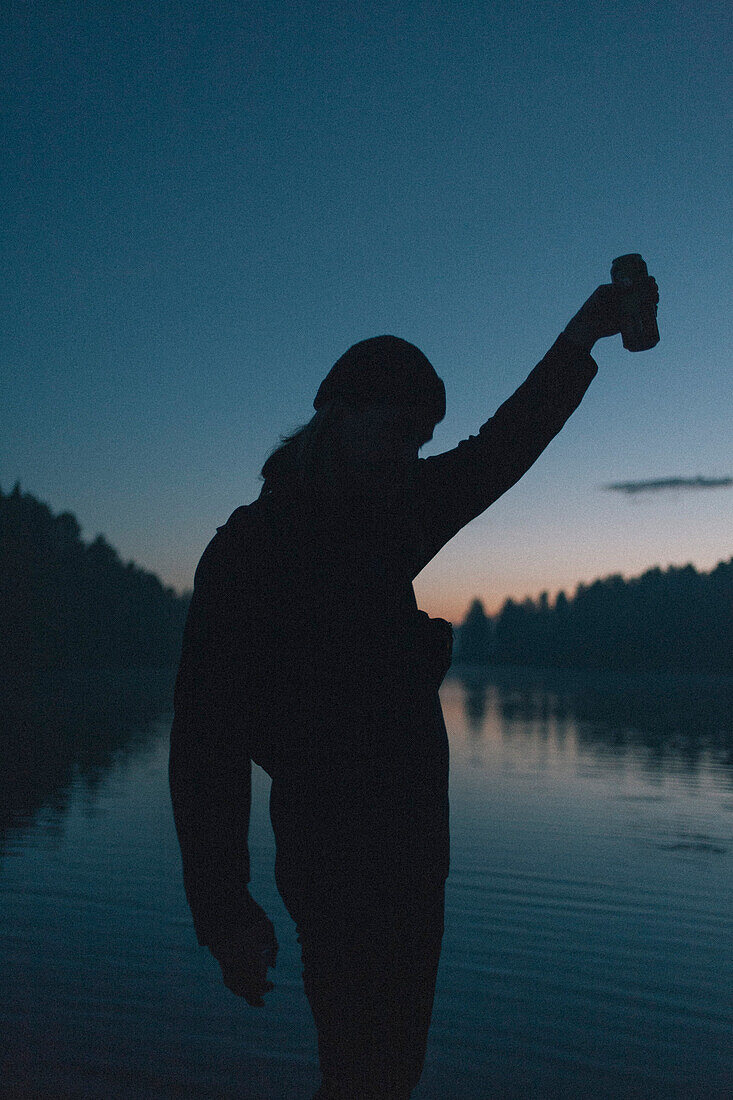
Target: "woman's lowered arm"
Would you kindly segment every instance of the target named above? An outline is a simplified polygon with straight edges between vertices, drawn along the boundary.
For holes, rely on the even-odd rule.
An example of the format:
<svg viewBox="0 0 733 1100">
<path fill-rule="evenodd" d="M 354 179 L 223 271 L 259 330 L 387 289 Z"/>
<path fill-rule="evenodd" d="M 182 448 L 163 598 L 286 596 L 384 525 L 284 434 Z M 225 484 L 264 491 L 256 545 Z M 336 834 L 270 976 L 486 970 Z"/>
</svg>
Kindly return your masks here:
<svg viewBox="0 0 733 1100">
<path fill-rule="evenodd" d="M 214 536 L 199 566 L 186 626 L 175 694 L 175 710 L 169 755 L 169 783 L 177 834 L 181 851 L 184 886 L 199 943 L 208 946 L 221 965 L 227 986 L 257 1006 L 271 984 L 266 982 L 266 962 L 274 966 L 277 943 L 270 920 L 249 893 L 250 869 L 247 839 L 251 804 L 251 760 L 247 732 L 247 706 L 238 685 L 245 679 L 240 650 L 233 632 L 233 602 L 226 562 L 220 559 L 222 536 Z"/>
</svg>

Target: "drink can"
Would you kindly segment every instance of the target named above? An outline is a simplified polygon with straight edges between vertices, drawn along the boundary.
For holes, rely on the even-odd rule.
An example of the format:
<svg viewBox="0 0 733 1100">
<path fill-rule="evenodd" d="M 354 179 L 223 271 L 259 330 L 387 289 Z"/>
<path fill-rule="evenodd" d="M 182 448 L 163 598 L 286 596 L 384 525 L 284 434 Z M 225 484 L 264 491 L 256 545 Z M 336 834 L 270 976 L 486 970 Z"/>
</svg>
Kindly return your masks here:
<svg viewBox="0 0 733 1100">
<path fill-rule="evenodd" d="M 657 307 L 652 290 L 653 285 L 648 274 L 647 265 L 640 254 L 626 254 L 613 260 L 611 267 L 611 283 L 617 288 L 622 318 L 621 336 L 624 348 L 630 351 L 643 351 L 655 346 L 660 339 L 656 318 Z"/>
</svg>

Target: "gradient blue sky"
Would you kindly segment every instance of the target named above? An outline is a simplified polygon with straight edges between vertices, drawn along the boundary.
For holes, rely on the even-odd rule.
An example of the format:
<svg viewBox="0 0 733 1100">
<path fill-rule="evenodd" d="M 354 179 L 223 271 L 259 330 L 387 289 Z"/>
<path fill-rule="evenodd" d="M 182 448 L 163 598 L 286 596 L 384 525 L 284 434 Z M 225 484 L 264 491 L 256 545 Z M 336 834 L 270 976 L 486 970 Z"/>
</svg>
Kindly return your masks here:
<svg viewBox="0 0 733 1100">
<path fill-rule="evenodd" d="M 568 590 L 598 575 L 692 562 L 704 570 L 731 553 L 733 489 L 699 490 L 628 497 L 601 489 L 608 481 L 731 475 L 729 139 L 726 112 L 731 19 L 724 3 L 647 2 L 453 3 L 236 3 L 11 4 L 4 15 L 4 162 L 1 486 L 6 492 L 16 480 L 55 509 L 75 512 L 88 539 L 102 531 L 119 550 L 180 588 L 190 586 L 196 562 L 217 525 L 259 493 L 261 464 L 281 434 L 308 420 L 319 381 L 347 346 L 370 335 L 392 332 L 419 345 L 446 383 L 448 410 L 423 456 L 448 449 L 479 427 L 524 378 L 621 252 L 641 251 L 660 286 L 660 345 L 644 355 L 624 352 L 619 338 L 601 341 L 593 351 L 600 369 L 579 409 L 522 481 L 450 542 L 415 581 L 419 604 L 458 622 L 475 594 L 495 611 L 505 597 Z"/>
</svg>

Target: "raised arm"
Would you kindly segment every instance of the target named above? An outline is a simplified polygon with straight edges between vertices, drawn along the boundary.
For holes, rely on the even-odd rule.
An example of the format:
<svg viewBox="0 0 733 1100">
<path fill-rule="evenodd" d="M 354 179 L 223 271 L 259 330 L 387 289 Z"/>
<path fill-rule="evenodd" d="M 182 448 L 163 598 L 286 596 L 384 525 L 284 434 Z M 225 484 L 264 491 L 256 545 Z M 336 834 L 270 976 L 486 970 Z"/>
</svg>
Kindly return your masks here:
<svg viewBox="0 0 733 1100">
<path fill-rule="evenodd" d="M 462 441 L 450 451 L 418 461 L 416 504 L 421 541 L 413 575 L 417 574 L 450 538 L 515 484 L 532 465 L 576 409 L 598 369 L 590 352 L 597 339 L 620 332 L 621 320 L 615 289 L 608 284 L 598 288 L 568 324 L 565 329 L 519 387 L 482 426 L 477 434 Z M 658 298 L 655 280 L 651 279 L 652 293 Z"/>
<path fill-rule="evenodd" d="M 597 365 L 589 353 L 561 335 L 521 385 L 482 426 L 477 435 L 472 435 L 447 452 L 418 461 L 418 509 L 423 544 L 418 571 L 423 568 L 449 539 L 515 484 L 531 466 L 577 407 L 597 371 Z"/>
</svg>

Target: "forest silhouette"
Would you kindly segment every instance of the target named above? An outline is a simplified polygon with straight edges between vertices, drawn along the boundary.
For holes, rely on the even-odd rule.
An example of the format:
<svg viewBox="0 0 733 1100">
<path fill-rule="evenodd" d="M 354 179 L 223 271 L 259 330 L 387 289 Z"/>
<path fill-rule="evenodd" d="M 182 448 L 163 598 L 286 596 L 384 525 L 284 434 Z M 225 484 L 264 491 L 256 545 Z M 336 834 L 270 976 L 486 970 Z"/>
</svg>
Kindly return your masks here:
<svg viewBox="0 0 733 1100">
<path fill-rule="evenodd" d="M 626 579 L 618 573 L 577 587 L 571 598 L 561 591 L 552 604 L 544 591 L 537 600 L 506 600 L 497 616 L 488 616 L 480 599 L 473 600 L 457 638 L 453 663 L 484 665 L 515 665 L 626 671 L 672 671 L 719 674 L 733 672 L 733 556 L 707 573 L 698 572 L 692 564 L 649 569 L 638 577 Z"/>
<path fill-rule="evenodd" d="M 29 493 L 21 493 L 18 482 L 9 494 L 0 494 L 0 670 L 19 676 L 43 668 L 169 668 L 177 663 L 189 597 L 177 595 L 173 588 L 164 586 L 158 577 L 131 562 L 123 564 L 117 552 L 101 534 L 88 544 L 82 540 L 80 524 L 70 511 L 54 515 L 50 508 Z"/>
</svg>

